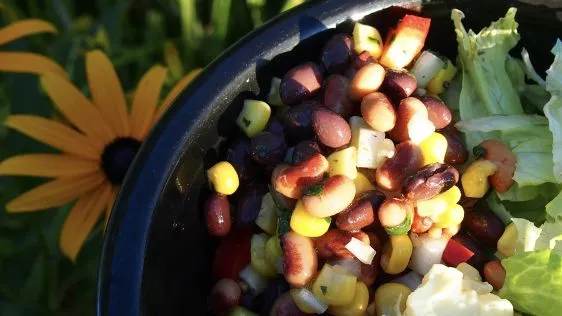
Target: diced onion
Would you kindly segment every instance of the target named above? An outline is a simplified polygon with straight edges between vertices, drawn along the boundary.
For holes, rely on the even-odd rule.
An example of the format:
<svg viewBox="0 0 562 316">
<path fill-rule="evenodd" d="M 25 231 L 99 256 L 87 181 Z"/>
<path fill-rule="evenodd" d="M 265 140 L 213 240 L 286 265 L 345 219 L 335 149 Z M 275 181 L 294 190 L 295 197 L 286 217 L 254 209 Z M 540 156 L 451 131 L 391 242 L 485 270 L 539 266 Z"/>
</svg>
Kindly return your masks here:
<svg viewBox="0 0 562 316">
<path fill-rule="evenodd" d="M 255 295 L 256 295 L 264 291 L 267 287 L 267 280 L 254 270 L 252 266 L 248 265 L 239 273 L 239 277 L 246 283 Z"/>
<path fill-rule="evenodd" d="M 339 266 L 345 269 L 345 271 L 349 274 L 359 277 L 361 273 L 361 262 L 353 258 L 343 258 L 345 259 L 341 259 L 330 262 L 331 266 Z"/>
<path fill-rule="evenodd" d="M 410 71 L 416 78 L 418 88 L 419 87 L 425 88 L 431 79 L 433 79 L 445 65 L 444 61 L 433 53 L 428 51 L 423 51 Z"/>
<path fill-rule="evenodd" d="M 425 275 L 431 268 L 435 264 L 441 263 L 441 258 L 448 242 L 448 238 L 433 239 L 426 234 L 420 235 L 411 232 L 410 236 L 414 247 L 411 258 L 408 266 L 413 270 L 422 275 Z"/>
<path fill-rule="evenodd" d="M 292 298 L 296 301 L 298 300 L 300 303 L 305 305 L 315 312 L 316 314 L 320 314 L 325 313 L 329 306 L 324 302 L 317 297 L 309 290 L 305 288 L 300 288 L 294 292 L 294 297 Z"/>
<path fill-rule="evenodd" d="M 410 272 L 395 279 L 391 282 L 394 282 L 402 284 L 406 286 L 412 291 L 416 290 L 421 283 L 423 278 L 424 277 L 420 274 L 414 271 L 410 271 Z"/>
<path fill-rule="evenodd" d="M 352 237 L 350 241 L 346 244 L 345 248 L 349 250 L 358 260 L 365 264 L 371 264 L 375 256 L 376 252 L 371 246 L 353 237 Z"/>
</svg>

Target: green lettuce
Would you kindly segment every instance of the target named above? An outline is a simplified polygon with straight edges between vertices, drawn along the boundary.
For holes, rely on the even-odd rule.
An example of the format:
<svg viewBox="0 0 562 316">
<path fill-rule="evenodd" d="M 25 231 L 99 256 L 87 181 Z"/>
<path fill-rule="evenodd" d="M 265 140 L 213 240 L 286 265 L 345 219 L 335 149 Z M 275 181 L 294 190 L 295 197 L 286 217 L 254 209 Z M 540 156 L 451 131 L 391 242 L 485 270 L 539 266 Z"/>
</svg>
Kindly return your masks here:
<svg viewBox="0 0 562 316">
<path fill-rule="evenodd" d="M 553 154 L 553 172 L 554 176 L 558 182 L 562 182 L 562 43 L 559 39 L 551 51 L 555 56 L 554 61 L 550 68 L 547 70 L 546 85 L 546 90 L 551 93 L 551 97 L 547 104 L 544 107 L 544 113 L 549 122 L 549 127 L 554 139 L 552 152 Z"/>
</svg>

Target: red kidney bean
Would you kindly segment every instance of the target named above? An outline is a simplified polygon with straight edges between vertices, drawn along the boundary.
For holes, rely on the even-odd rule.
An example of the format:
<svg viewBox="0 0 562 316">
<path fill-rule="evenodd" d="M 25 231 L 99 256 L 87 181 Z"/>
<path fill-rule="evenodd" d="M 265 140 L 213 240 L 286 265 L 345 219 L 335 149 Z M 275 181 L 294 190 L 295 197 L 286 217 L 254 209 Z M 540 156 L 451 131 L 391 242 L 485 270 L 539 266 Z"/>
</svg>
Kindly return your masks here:
<svg viewBox="0 0 562 316">
<path fill-rule="evenodd" d="M 422 117 L 427 119 L 428 115 L 427 110 L 421 101 L 413 97 L 409 97 L 401 100 L 396 112 L 397 117 L 396 119 L 396 123 L 393 129 L 389 132 L 389 136 L 396 142 L 402 142 L 411 139 L 411 133 L 416 131 L 410 130 L 411 126 L 411 122 L 417 117 Z"/>
<path fill-rule="evenodd" d="M 361 263 L 361 273 L 358 280 L 364 283 L 367 287 L 371 287 L 375 282 L 380 273 L 380 261 L 382 254 L 382 241 L 378 235 L 369 231 L 367 234 L 369 239 L 370 245 L 376 252 L 375 257 L 370 265 Z"/>
<path fill-rule="evenodd" d="M 349 64 L 352 54 L 352 50 L 353 42 L 350 36 L 346 34 L 335 34 L 324 46 L 321 55 L 321 59 L 324 66 L 328 73 L 343 73 Z"/>
<path fill-rule="evenodd" d="M 267 193 L 267 185 L 260 183 L 251 183 L 240 197 L 238 201 L 238 206 L 236 214 L 236 227 L 246 228 L 253 227 L 256 219 L 259 213 L 263 196 Z"/>
<path fill-rule="evenodd" d="M 366 65 L 358 70 L 350 83 L 349 88 L 349 94 L 351 99 L 358 101 L 368 94 L 377 91 L 380 87 L 384 79 L 385 75 L 385 69 L 380 65 L 376 63 Z"/>
<path fill-rule="evenodd" d="M 351 59 L 351 65 L 354 69 L 358 70 L 366 65 L 374 63 L 375 61 L 371 54 L 369 52 L 365 51 L 357 55 L 355 53 Z"/>
<path fill-rule="evenodd" d="M 209 299 L 209 304 L 212 311 L 215 315 L 222 315 L 230 310 L 239 304 L 241 295 L 241 291 L 240 287 L 237 282 L 231 279 L 220 279 L 213 287 Z"/>
<path fill-rule="evenodd" d="M 503 286 L 505 281 L 506 273 L 505 269 L 498 260 L 493 260 L 485 264 L 483 271 L 485 281 L 491 284 L 495 290 L 500 290 Z"/>
<path fill-rule="evenodd" d="M 309 186 L 320 181 L 328 170 L 329 164 L 326 158 L 318 153 L 311 156 L 304 161 L 294 166 L 285 166 L 281 165 L 275 168 L 272 178 L 273 185 L 275 190 L 288 197 L 294 199 L 300 198 L 304 189 Z"/>
<path fill-rule="evenodd" d="M 306 62 L 293 68 L 286 73 L 282 79 L 280 86 L 280 96 L 284 104 L 291 105 L 295 105 L 313 97 L 320 91 L 321 85 L 324 79 L 322 69 L 317 64 L 310 62 Z"/>
<path fill-rule="evenodd" d="M 447 164 L 456 165 L 464 164 L 468 159 L 468 152 L 463 142 L 459 133 L 454 126 L 450 125 L 448 127 L 439 131 L 446 139 L 448 144 L 444 160 Z"/>
<path fill-rule="evenodd" d="M 217 280 L 225 278 L 234 279 L 238 279 L 238 276 L 241 270 L 249 264 L 251 258 L 250 254 L 251 238 L 253 234 L 251 230 L 233 230 L 224 238 L 220 238 L 220 243 L 216 250 L 213 260 L 213 265 L 212 269 L 214 279 Z"/>
<path fill-rule="evenodd" d="M 252 159 L 248 154 L 249 142 L 243 139 L 238 139 L 227 149 L 226 156 L 226 160 L 231 163 L 237 172 L 239 178 L 241 183 L 247 183 L 254 179 L 255 174 L 256 166 Z"/>
<path fill-rule="evenodd" d="M 366 243 L 370 242 L 368 235 L 362 231 L 350 232 L 337 229 L 331 229 L 323 235 L 314 239 L 314 245 L 317 251 L 318 256 L 323 259 L 346 258 L 352 258 L 353 254 L 346 249 L 345 246 L 351 239 L 353 237 Z"/>
<path fill-rule="evenodd" d="M 228 200 L 226 196 L 215 192 L 213 192 L 207 200 L 204 207 L 205 221 L 208 231 L 211 235 L 218 236 L 224 236 L 228 234 L 231 228 L 231 222 L 230 205 Z"/>
<path fill-rule="evenodd" d="M 505 226 L 502 220 L 492 212 L 488 210 L 480 210 L 472 209 L 474 210 L 465 212 L 465 216 L 462 224 L 475 239 L 493 247 L 497 246 L 497 242 L 502 235 L 505 229 Z"/>
<path fill-rule="evenodd" d="M 275 134 L 268 132 L 262 132 L 251 139 L 249 148 L 248 150 L 251 157 L 257 162 L 263 165 L 273 166 L 278 164 L 283 161 L 287 147 L 284 137 L 281 135 Z"/>
<path fill-rule="evenodd" d="M 351 140 L 351 130 L 349 124 L 339 115 L 325 108 L 319 108 L 313 113 L 312 120 L 314 130 L 320 142 L 326 146 L 333 148 L 338 148 L 347 145 Z"/>
<path fill-rule="evenodd" d="M 392 130 L 396 123 L 396 112 L 393 106 L 385 95 L 379 92 L 373 92 L 364 97 L 361 103 L 361 114 L 367 124 L 374 129 L 378 131 L 385 132 Z"/>
<path fill-rule="evenodd" d="M 295 142 L 302 140 L 313 138 L 314 132 L 312 125 L 312 116 L 315 110 L 320 107 L 320 103 L 314 101 L 310 101 L 296 106 L 290 107 L 284 117 L 284 122 L 285 130 L 289 139 Z"/>
<path fill-rule="evenodd" d="M 452 115 L 448 107 L 440 100 L 430 96 L 425 95 L 421 96 L 416 96 L 426 107 L 428 112 L 428 116 L 429 120 L 433 122 L 436 129 L 440 129 L 444 128 L 450 124 L 452 120 Z"/>
<path fill-rule="evenodd" d="M 414 200 L 424 200 L 429 199 L 449 189 L 457 183 L 459 179 L 459 172 L 453 167 L 445 164 L 437 163 L 433 163 L 422 168 L 413 175 L 406 179 L 402 188 L 402 192 L 406 198 Z"/>
<path fill-rule="evenodd" d="M 281 118 L 280 118 L 276 116 L 270 119 L 267 126 L 266 127 L 265 131 L 268 132 L 278 135 L 284 138 L 285 136 L 285 132 L 283 123 Z"/>
<path fill-rule="evenodd" d="M 398 102 L 402 99 L 408 97 L 413 94 L 417 87 L 417 82 L 415 77 L 406 70 L 398 69 L 388 69 L 382 85 L 381 90 L 385 92 L 394 102 Z"/>
<path fill-rule="evenodd" d="M 343 211 L 338 214 L 336 218 L 336 226 L 340 229 L 350 231 L 359 230 L 376 222 L 376 226 L 380 225 L 377 214 L 380 206 L 383 202 L 385 198 L 385 194 L 377 190 L 365 192 L 356 197 L 352 204 Z"/>
<path fill-rule="evenodd" d="M 377 186 L 382 189 L 388 191 L 395 191 L 400 190 L 405 179 L 415 173 L 418 169 L 422 167 L 422 156 L 420 148 L 410 141 L 406 141 L 397 145 L 395 151 L 395 155 L 391 158 L 385 160 L 381 166 L 377 169 L 375 174 Z"/>
<path fill-rule="evenodd" d="M 320 146 L 315 141 L 311 140 L 303 140 L 296 145 L 293 154 L 292 159 L 292 163 L 296 165 L 307 159 L 311 156 L 317 153 L 321 153 Z"/>
<path fill-rule="evenodd" d="M 330 75 L 324 83 L 323 98 L 324 105 L 331 110 L 345 118 L 349 117 L 353 112 L 356 106 L 351 100 L 348 93 L 349 80 L 345 77 L 341 75 Z"/>
<path fill-rule="evenodd" d="M 318 266 L 317 257 L 312 240 L 293 231 L 288 231 L 282 238 L 284 265 L 284 274 L 285 278 L 290 285 L 294 287 L 302 287 L 308 284 L 316 275 Z"/>
<path fill-rule="evenodd" d="M 353 181 L 347 177 L 342 175 L 335 175 L 326 180 L 308 187 L 303 193 L 302 202 L 307 212 L 314 216 L 323 218 L 335 215 L 343 210 L 350 205 L 355 195 L 355 186 Z"/>
</svg>

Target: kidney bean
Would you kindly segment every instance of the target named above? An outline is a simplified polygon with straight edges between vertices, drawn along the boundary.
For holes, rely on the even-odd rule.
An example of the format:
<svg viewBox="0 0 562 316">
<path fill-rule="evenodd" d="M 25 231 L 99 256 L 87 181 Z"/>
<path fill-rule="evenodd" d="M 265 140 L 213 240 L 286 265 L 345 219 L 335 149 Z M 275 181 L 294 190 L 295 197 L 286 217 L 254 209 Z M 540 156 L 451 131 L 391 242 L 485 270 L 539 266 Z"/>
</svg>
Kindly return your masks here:
<svg viewBox="0 0 562 316">
<path fill-rule="evenodd" d="M 238 175 L 239 179 L 241 183 L 247 183 L 254 179 L 256 167 L 252 159 L 248 154 L 249 142 L 243 139 L 238 139 L 227 149 L 226 156 L 226 160 L 232 164 L 236 171 Z"/>
<path fill-rule="evenodd" d="M 435 128 L 440 129 L 444 128 L 450 124 L 452 120 L 452 115 L 448 107 L 440 100 L 436 98 L 426 95 L 416 97 L 426 106 L 429 120 L 432 121 L 435 126 Z"/>
<path fill-rule="evenodd" d="M 447 142 L 447 148 L 444 160 L 446 164 L 457 165 L 463 164 L 467 161 L 468 157 L 468 152 L 457 130 L 452 126 L 449 127 L 441 130 L 440 129 L 440 133 L 446 138 Z"/>
<path fill-rule="evenodd" d="M 375 282 L 380 272 L 380 261 L 382 254 L 382 241 L 377 234 L 370 232 L 367 233 L 369 239 L 370 245 L 376 252 L 375 257 L 371 264 L 361 264 L 361 273 L 358 280 L 364 283 L 370 288 Z"/>
<path fill-rule="evenodd" d="M 273 180 L 275 190 L 284 195 L 290 198 L 297 199 L 301 197 L 303 189 L 321 180 L 328 169 L 329 164 L 326 158 L 318 152 L 304 161 L 296 165 L 278 169 Z"/>
<path fill-rule="evenodd" d="M 338 214 L 336 220 L 336 226 L 340 229 L 350 231 L 359 230 L 374 223 L 380 224 L 376 215 L 385 198 L 385 194 L 377 190 L 371 190 L 363 193 L 356 197 L 354 201 L 343 211 Z"/>
<path fill-rule="evenodd" d="M 295 142 L 302 140 L 311 138 L 314 134 L 314 131 L 312 127 L 312 115 L 316 109 L 320 106 L 320 103 L 314 101 L 310 101 L 296 106 L 290 107 L 284 117 L 284 124 L 285 130 L 289 139 Z"/>
<path fill-rule="evenodd" d="M 386 198 L 379 208 L 378 216 L 381 224 L 384 228 L 391 228 L 399 225 L 403 223 L 409 215 L 413 215 L 414 211 L 414 207 L 411 201 L 405 199 L 397 198 Z"/>
<path fill-rule="evenodd" d="M 346 258 L 354 258 L 353 254 L 346 249 L 345 246 L 351 239 L 353 237 L 366 243 L 370 242 L 368 235 L 362 231 L 352 232 L 345 231 L 337 229 L 331 229 L 323 235 L 314 239 L 313 241 L 319 257 L 323 259 Z"/>
<path fill-rule="evenodd" d="M 417 87 L 417 84 L 415 76 L 411 74 L 406 70 L 400 69 L 387 69 L 385 77 L 382 86 L 381 90 L 383 90 L 393 101 L 398 102 L 403 99 L 413 94 Z"/>
<path fill-rule="evenodd" d="M 492 212 L 488 210 L 484 211 L 475 209 L 471 211 L 465 212 L 465 217 L 462 224 L 474 238 L 493 247 L 496 246 L 505 229 L 505 226 L 502 220 Z"/>
<path fill-rule="evenodd" d="M 386 96 L 379 92 L 373 92 L 364 97 L 361 103 L 361 114 L 367 124 L 377 131 L 386 132 L 392 130 L 396 123 L 396 113 L 393 106 Z"/>
<path fill-rule="evenodd" d="M 418 133 L 423 133 L 429 136 L 434 130 L 433 124 L 429 121 L 427 109 L 421 101 L 411 96 L 400 101 L 397 111 L 396 123 L 393 129 L 389 133 L 390 137 L 396 142 L 402 142 L 410 139 L 414 136 L 420 137 Z M 427 125 L 431 123 L 431 127 Z"/>
<path fill-rule="evenodd" d="M 251 157 L 257 162 L 263 165 L 272 166 L 276 165 L 283 161 L 287 146 L 284 137 L 281 135 L 275 134 L 268 132 L 261 132 L 261 133 L 252 138 L 248 150 Z"/>
<path fill-rule="evenodd" d="M 355 104 L 351 100 L 348 93 L 349 79 L 341 75 L 330 75 L 324 83 L 323 98 L 324 105 L 331 110 L 340 115 L 346 118 L 350 116 L 353 112 L 355 108 Z"/>
<path fill-rule="evenodd" d="M 317 142 L 310 140 L 303 140 L 296 145 L 293 153 L 292 160 L 292 164 L 298 164 L 307 159 L 311 156 L 317 153 L 321 153 L 321 149 Z"/>
<path fill-rule="evenodd" d="M 395 191 L 400 190 L 405 179 L 415 173 L 418 169 L 422 167 L 422 155 L 419 147 L 410 141 L 400 143 L 396 147 L 395 154 L 392 158 L 386 159 L 380 167 L 376 171 L 375 176 L 378 187 L 384 190 L 391 191 Z"/>
<path fill-rule="evenodd" d="M 328 217 L 337 214 L 342 211 L 351 204 L 355 195 L 355 185 L 353 181 L 347 177 L 342 175 L 334 175 L 326 180 L 308 187 L 303 193 L 302 202 L 307 212 L 316 217 Z"/>
<path fill-rule="evenodd" d="M 253 226 L 258 215 L 260 210 L 262 198 L 267 192 L 267 186 L 262 183 L 251 183 L 240 197 L 238 201 L 238 205 L 236 215 L 236 226 L 240 228 L 248 228 Z"/>
<path fill-rule="evenodd" d="M 496 291 L 502 288 L 505 282 L 506 272 L 504 268 L 498 260 L 488 261 L 484 266 L 483 272 L 485 281 L 491 284 Z"/>
<path fill-rule="evenodd" d="M 226 313 L 233 308 L 239 304 L 241 295 L 241 291 L 240 287 L 237 282 L 231 279 L 221 279 L 214 285 L 211 291 L 209 298 L 209 304 L 212 311 L 215 315 L 222 315 Z"/>
<path fill-rule="evenodd" d="M 285 278 L 290 285 L 294 287 L 302 287 L 309 283 L 317 273 L 317 258 L 313 242 L 310 238 L 300 235 L 293 231 L 288 231 L 282 238 L 284 265 L 284 274 Z"/>
<path fill-rule="evenodd" d="M 433 221 L 428 217 L 423 217 L 418 215 L 417 212 L 414 212 L 414 215 L 412 224 L 411 231 L 415 233 L 420 234 L 427 232 L 431 227 L 433 225 Z"/>
<path fill-rule="evenodd" d="M 277 299 L 270 312 L 269 311 L 269 316 L 301 316 L 310 315 L 303 312 L 299 309 L 293 299 L 289 292 L 282 295 Z"/>
<path fill-rule="evenodd" d="M 206 202 L 204 208 L 205 217 L 205 221 L 208 231 L 211 235 L 218 236 L 224 236 L 228 234 L 231 228 L 231 222 L 230 205 L 226 196 L 215 192 L 213 192 Z"/>
<path fill-rule="evenodd" d="M 252 310 L 259 311 L 258 315 L 268 315 L 272 309 L 272 308 L 278 299 L 280 297 L 291 289 L 290 285 L 288 284 L 283 275 L 280 275 L 274 279 L 268 281 L 268 285 L 264 292 L 257 296 L 256 300 L 259 306 L 254 307 Z"/>
<path fill-rule="evenodd" d="M 349 94 L 352 100 L 358 101 L 368 94 L 377 91 L 380 87 L 383 81 L 385 76 L 385 72 L 384 68 L 380 65 L 376 63 L 371 63 L 373 64 L 368 64 L 363 67 L 359 69 L 353 78 L 349 86 Z"/>
<path fill-rule="evenodd" d="M 330 73 L 343 73 L 349 64 L 352 54 L 352 50 L 353 42 L 350 36 L 346 34 L 336 34 L 325 44 L 322 50 L 321 57 L 322 62 L 326 70 Z"/>
<path fill-rule="evenodd" d="M 375 60 L 369 52 L 365 51 L 357 55 L 355 54 L 354 54 L 351 59 L 351 67 L 357 70 L 369 64 L 375 63 Z"/>
<path fill-rule="evenodd" d="M 232 230 L 225 238 L 221 238 L 218 246 L 214 255 L 212 267 L 213 275 L 214 279 L 217 280 L 225 278 L 237 279 L 240 271 L 250 263 L 251 257 L 250 251 L 252 232 L 251 230 Z"/>
<path fill-rule="evenodd" d="M 319 108 L 313 113 L 312 120 L 314 130 L 320 142 L 326 146 L 333 148 L 338 148 L 347 145 L 351 140 L 351 130 L 349 124 L 339 115 L 325 108 Z"/>
<path fill-rule="evenodd" d="M 402 192 L 406 198 L 414 200 L 424 200 L 429 199 L 449 189 L 457 183 L 459 179 L 459 172 L 453 167 L 445 164 L 437 163 L 433 163 L 422 168 L 413 175 L 406 179 L 402 188 Z"/>
<path fill-rule="evenodd" d="M 492 175 L 489 178 L 490 185 L 498 192 L 506 192 L 514 183 L 513 177 L 517 160 L 515 154 L 503 142 L 495 140 L 486 140 L 473 149 L 475 158 L 479 158 L 481 157 L 487 160 L 494 162 L 498 167 L 497 171 Z"/>
<path fill-rule="evenodd" d="M 284 138 L 285 136 L 285 132 L 283 123 L 281 118 L 280 118 L 276 116 L 269 120 L 268 124 L 266 127 L 265 131 L 268 132 L 278 135 Z"/>
<path fill-rule="evenodd" d="M 282 79 L 280 87 L 280 96 L 284 104 L 291 105 L 295 105 L 299 103 L 312 98 L 320 91 L 321 85 L 324 79 L 322 69 L 317 64 L 310 62 L 306 62 L 293 68 L 286 73 Z"/>
</svg>

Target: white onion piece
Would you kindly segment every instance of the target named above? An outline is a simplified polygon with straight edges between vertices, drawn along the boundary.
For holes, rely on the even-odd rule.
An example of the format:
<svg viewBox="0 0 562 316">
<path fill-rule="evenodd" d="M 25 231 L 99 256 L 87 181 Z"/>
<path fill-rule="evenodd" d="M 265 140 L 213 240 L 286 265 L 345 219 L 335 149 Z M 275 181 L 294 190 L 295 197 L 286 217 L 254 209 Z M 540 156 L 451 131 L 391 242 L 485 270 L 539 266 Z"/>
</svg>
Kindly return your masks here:
<svg viewBox="0 0 562 316">
<path fill-rule="evenodd" d="M 445 64 L 443 60 L 433 53 L 426 50 L 421 53 L 421 54 L 410 71 L 416 78 L 418 88 L 419 87 L 425 88 L 431 79 L 432 79 L 444 68 Z"/>
<path fill-rule="evenodd" d="M 294 299 L 306 304 L 309 307 L 317 314 L 322 314 L 327 310 L 329 306 L 324 302 L 318 298 L 309 290 L 305 288 L 299 288 L 295 293 L 296 298 Z"/>
<path fill-rule="evenodd" d="M 392 281 L 394 282 L 402 284 L 406 286 L 412 291 L 416 290 L 421 283 L 423 276 L 418 273 L 414 271 L 410 271 L 410 272 L 395 279 Z"/>
<path fill-rule="evenodd" d="M 254 270 L 251 265 L 247 265 L 239 274 L 240 279 L 242 279 L 249 287 L 255 295 L 259 294 L 264 291 L 267 287 L 267 280 Z"/>
<path fill-rule="evenodd" d="M 353 237 L 352 237 L 350 241 L 346 244 L 345 248 L 351 252 L 358 260 L 365 264 L 371 264 L 375 256 L 376 252 L 370 245 L 363 242 Z"/>
<path fill-rule="evenodd" d="M 343 259 L 335 260 L 329 263 L 333 266 L 339 266 L 343 268 L 348 274 L 353 275 L 357 277 L 359 277 L 361 273 L 361 262 L 353 258 L 345 258 Z"/>
<path fill-rule="evenodd" d="M 420 235 L 413 233 L 410 236 L 414 247 L 408 267 L 420 274 L 425 275 L 431 268 L 435 264 L 441 263 L 441 258 L 449 239 L 444 237 L 438 239 L 434 239 L 425 234 Z"/>
</svg>

